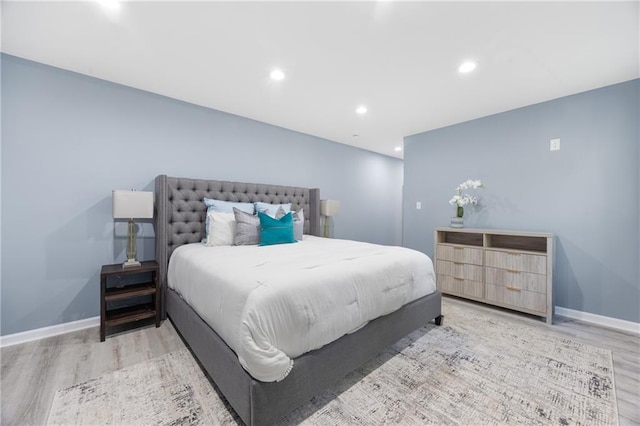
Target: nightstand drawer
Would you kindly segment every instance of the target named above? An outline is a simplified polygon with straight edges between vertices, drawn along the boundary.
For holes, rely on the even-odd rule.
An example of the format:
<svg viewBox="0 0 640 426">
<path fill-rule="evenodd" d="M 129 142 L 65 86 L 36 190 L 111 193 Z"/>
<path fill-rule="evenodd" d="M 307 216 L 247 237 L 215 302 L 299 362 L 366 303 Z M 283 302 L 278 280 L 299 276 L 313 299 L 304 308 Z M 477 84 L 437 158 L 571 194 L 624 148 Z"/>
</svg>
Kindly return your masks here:
<svg viewBox="0 0 640 426">
<path fill-rule="evenodd" d="M 545 275 L 525 272 L 519 272 L 512 270 L 494 268 L 490 267 L 485 267 L 485 282 L 488 284 L 492 284 L 507 287 L 516 287 L 523 290 L 541 293 L 546 293 L 547 280 Z"/>
<path fill-rule="evenodd" d="M 485 252 L 485 266 L 486 266 L 510 270 L 516 272 L 527 272 L 541 274 L 546 274 L 547 272 L 546 255 L 541 255 L 521 253 L 516 251 L 496 251 L 488 249 Z"/>
<path fill-rule="evenodd" d="M 483 270 L 482 266 L 457 262 L 441 260 L 436 260 L 436 270 L 438 274 L 467 279 L 475 281 L 483 281 Z"/>
<path fill-rule="evenodd" d="M 483 250 L 480 248 L 460 247 L 451 245 L 437 244 L 436 259 L 479 265 L 483 265 Z"/>
<path fill-rule="evenodd" d="M 527 291 L 515 287 L 507 286 L 509 287 L 498 286 L 490 284 L 486 284 L 486 300 L 490 302 L 494 302 L 505 305 L 513 306 L 545 314 L 546 316 L 546 294 Z"/>
<path fill-rule="evenodd" d="M 480 299 L 484 297 L 484 283 L 481 281 L 477 281 L 445 275 L 437 274 L 437 288 L 444 293 L 447 293 L 467 296 Z"/>
</svg>

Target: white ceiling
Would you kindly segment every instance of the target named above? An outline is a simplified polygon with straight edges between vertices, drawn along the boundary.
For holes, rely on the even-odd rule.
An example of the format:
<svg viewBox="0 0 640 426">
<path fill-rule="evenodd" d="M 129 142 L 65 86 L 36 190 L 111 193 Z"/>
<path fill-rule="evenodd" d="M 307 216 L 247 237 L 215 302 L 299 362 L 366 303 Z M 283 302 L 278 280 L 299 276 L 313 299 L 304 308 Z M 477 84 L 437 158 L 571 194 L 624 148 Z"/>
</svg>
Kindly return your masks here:
<svg viewBox="0 0 640 426">
<path fill-rule="evenodd" d="M 117 11 L 108 11 L 95 2 L 44 2 L 2 1 L 2 52 L 343 143 L 401 158 L 403 153 L 394 151 L 405 136 L 640 77 L 640 2 L 322 2 L 124 2 Z M 479 64 L 474 72 L 463 76 L 456 70 L 468 58 Z M 273 67 L 280 67 L 288 75 L 284 81 L 274 82 L 268 76 Z M 368 113 L 362 117 L 354 112 L 359 104 L 367 105 Z"/>
</svg>

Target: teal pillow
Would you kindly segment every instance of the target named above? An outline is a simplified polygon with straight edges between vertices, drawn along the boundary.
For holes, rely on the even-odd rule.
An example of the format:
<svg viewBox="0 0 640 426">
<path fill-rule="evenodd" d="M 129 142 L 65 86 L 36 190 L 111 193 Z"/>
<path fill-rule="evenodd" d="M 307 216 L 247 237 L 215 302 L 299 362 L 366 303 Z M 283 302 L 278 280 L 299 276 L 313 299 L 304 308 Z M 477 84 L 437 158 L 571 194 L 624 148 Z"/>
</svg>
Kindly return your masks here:
<svg viewBox="0 0 640 426">
<path fill-rule="evenodd" d="M 278 219 L 276 219 L 262 212 L 258 212 L 258 216 L 260 220 L 260 246 L 291 243 L 297 242 L 294 237 L 293 221 L 293 217 L 291 211 Z"/>
</svg>

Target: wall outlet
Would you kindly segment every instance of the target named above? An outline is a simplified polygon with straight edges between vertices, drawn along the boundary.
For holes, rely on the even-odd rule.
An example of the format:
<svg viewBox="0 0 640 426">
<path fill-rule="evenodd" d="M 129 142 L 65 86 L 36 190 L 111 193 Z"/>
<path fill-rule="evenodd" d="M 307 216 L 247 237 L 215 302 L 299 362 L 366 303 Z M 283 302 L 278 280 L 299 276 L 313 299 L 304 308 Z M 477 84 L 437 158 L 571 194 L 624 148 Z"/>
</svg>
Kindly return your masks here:
<svg viewBox="0 0 640 426">
<path fill-rule="evenodd" d="M 555 151 L 560 150 L 560 139 L 554 139 L 550 140 L 550 151 Z"/>
<path fill-rule="evenodd" d="M 416 202 L 416 209 L 420 210 L 421 208 L 421 202 Z"/>
</svg>

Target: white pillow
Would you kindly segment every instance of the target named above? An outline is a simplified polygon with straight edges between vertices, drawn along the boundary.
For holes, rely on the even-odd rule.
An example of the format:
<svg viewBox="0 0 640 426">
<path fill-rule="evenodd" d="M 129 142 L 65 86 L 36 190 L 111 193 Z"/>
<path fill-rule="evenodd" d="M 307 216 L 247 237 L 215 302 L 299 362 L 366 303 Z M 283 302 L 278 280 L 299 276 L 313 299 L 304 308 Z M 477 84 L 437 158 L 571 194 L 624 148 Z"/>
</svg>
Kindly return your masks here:
<svg viewBox="0 0 640 426">
<path fill-rule="evenodd" d="M 207 238 L 206 246 L 220 246 L 233 245 L 234 240 L 236 223 L 234 213 L 224 213 L 212 211 L 208 211 L 207 215 L 209 219 L 209 230 Z"/>
</svg>

